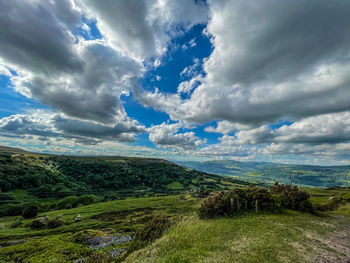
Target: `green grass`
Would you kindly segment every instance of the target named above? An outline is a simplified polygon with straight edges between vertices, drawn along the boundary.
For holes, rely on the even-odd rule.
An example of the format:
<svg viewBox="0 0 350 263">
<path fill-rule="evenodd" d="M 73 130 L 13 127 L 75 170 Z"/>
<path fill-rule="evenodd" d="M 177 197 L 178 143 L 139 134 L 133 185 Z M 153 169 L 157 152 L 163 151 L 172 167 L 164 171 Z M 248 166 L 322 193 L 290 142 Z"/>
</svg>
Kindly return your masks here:
<svg viewBox="0 0 350 263">
<path fill-rule="evenodd" d="M 160 214 L 164 214 L 171 218 L 175 218 L 180 214 L 189 214 L 193 213 L 198 205 L 198 201 L 189 196 L 164 196 L 160 197 L 138 198 L 129 198 L 122 200 L 98 203 L 71 209 L 57 210 L 39 214 L 39 216 L 48 215 L 51 219 L 60 216 L 66 224 L 61 227 L 54 229 L 49 229 L 33 230 L 26 226 L 33 220 L 29 219 L 22 219 L 23 224 L 19 227 L 15 228 L 10 228 L 11 224 L 20 217 L 4 217 L 0 218 L 0 243 L 9 240 L 15 240 L 26 239 L 26 243 L 5 247 L 0 249 L 0 262 L 15 262 L 21 258 L 25 262 L 70 262 L 74 259 L 87 256 L 92 250 L 75 243 L 71 241 L 74 234 L 82 230 L 91 229 L 101 229 L 112 228 L 115 233 L 135 231 L 143 227 L 144 223 L 153 215 Z M 74 222 L 73 217 L 79 213 L 83 220 L 80 222 Z"/>
<path fill-rule="evenodd" d="M 294 212 L 287 212 L 287 213 L 275 215 L 271 214 L 248 215 L 243 217 L 233 218 L 226 218 L 211 220 L 201 220 L 194 216 L 187 217 L 167 233 L 160 239 L 150 246 L 129 256 L 126 262 L 154 262 L 165 263 L 176 262 L 180 263 L 191 262 L 255 262 L 260 263 L 264 262 L 268 263 L 277 262 L 304 262 L 307 255 L 300 252 L 296 247 L 304 247 L 312 251 L 312 249 L 305 234 L 307 232 L 320 234 L 324 234 L 332 230 L 332 227 L 324 227 L 320 222 L 328 222 L 329 218 L 319 218 L 311 215 Z"/>
<path fill-rule="evenodd" d="M 167 185 L 168 188 L 174 190 L 183 190 L 184 188 L 184 187 L 180 182 L 176 181 L 175 182 L 171 182 L 173 183 Z"/>
<path fill-rule="evenodd" d="M 163 237 L 146 247 L 129 255 L 125 262 L 172 262 L 176 263 L 195 262 L 251 262 L 268 263 L 281 262 L 315 262 L 315 255 L 321 250 L 327 253 L 337 253 L 334 248 L 322 245 L 312 240 L 312 236 L 326 237 L 345 226 L 350 227 L 350 204 L 340 207 L 334 211 L 314 215 L 290 211 L 286 211 L 281 214 L 248 214 L 244 216 L 233 218 L 220 218 L 212 220 L 201 220 L 197 218 L 196 212 L 202 200 L 186 195 L 139 198 L 129 198 L 122 200 L 92 204 L 71 209 L 58 210 L 40 213 L 40 216 L 47 215 L 52 219 L 60 215 L 66 224 L 56 229 L 33 230 L 26 226 L 33 220 L 28 219 L 22 220 L 23 225 L 16 228 L 10 228 L 11 224 L 19 217 L 0 217 L 0 244 L 9 240 L 15 240 L 26 239 L 24 243 L 6 247 L 0 249 L 0 263 L 21 262 L 25 263 L 48 262 L 71 262 L 82 257 L 88 257 L 95 251 L 73 241 L 73 236 L 80 231 L 90 229 L 105 231 L 112 228 L 112 233 L 130 233 L 141 229 L 152 215 L 163 214 L 170 218 L 177 218 L 177 223 L 166 232 Z M 318 204 L 328 202 L 331 196 L 347 196 L 350 191 L 344 189 L 330 190 L 310 188 L 305 188 L 312 195 L 311 199 L 314 204 Z M 79 213 L 84 219 L 80 222 L 74 222 L 73 217 Z"/>
</svg>

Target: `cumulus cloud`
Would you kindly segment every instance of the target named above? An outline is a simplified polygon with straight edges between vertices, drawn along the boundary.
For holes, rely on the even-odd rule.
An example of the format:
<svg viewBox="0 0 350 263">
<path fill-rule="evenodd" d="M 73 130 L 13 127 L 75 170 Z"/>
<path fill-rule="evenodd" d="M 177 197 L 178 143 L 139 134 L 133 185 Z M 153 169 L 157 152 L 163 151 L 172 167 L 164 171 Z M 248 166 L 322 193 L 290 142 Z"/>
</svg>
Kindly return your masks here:
<svg viewBox="0 0 350 263">
<path fill-rule="evenodd" d="M 295 143 L 320 144 L 326 143 L 328 144 L 332 144 L 350 141 L 350 112 L 345 112 L 320 115 L 307 118 L 294 123 L 289 126 L 283 126 L 274 132 L 275 141 Z"/>
<path fill-rule="evenodd" d="M 283 142 L 293 144 L 335 144 L 350 141 L 350 111 L 338 113 L 326 114 L 305 118 L 290 125 L 284 125 L 278 128 L 274 129 L 268 125 L 264 125 L 256 128 L 237 130 L 233 136 L 225 135 L 221 138 L 226 143 L 231 145 L 258 144 L 278 142 Z M 225 128 L 236 128 L 235 124 L 228 123 L 227 126 L 221 125 L 214 129 L 210 126 L 207 131 L 220 131 L 225 134 Z"/>
<path fill-rule="evenodd" d="M 161 146 L 173 148 L 190 149 L 195 149 L 199 146 L 205 143 L 206 141 L 205 139 L 203 140 L 196 136 L 194 132 L 190 132 L 178 133 L 178 132 L 184 125 L 180 123 L 166 124 L 168 123 L 163 123 L 159 125 L 155 125 L 148 129 L 149 135 L 149 139 L 154 143 Z"/>
<path fill-rule="evenodd" d="M 293 1 L 289 2 L 273 1 L 259 1 L 228 0 L 224 1 L 208 1 L 210 9 L 210 20 L 206 30 L 211 39 L 214 50 L 204 64 L 205 77 L 192 94 L 190 99 L 183 100 L 179 97 L 165 95 L 160 93 L 154 101 L 148 101 L 150 105 L 167 112 L 173 119 L 196 123 L 203 123 L 213 120 L 224 120 L 246 124 L 260 125 L 288 117 L 297 119 L 313 115 L 343 111 L 350 109 L 350 101 L 346 98 L 350 97 L 350 65 L 349 54 L 350 36 L 349 32 L 350 20 L 346 10 L 350 9 L 350 3 L 341 1 L 333 3 L 325 0 L 319 1 Z M 150 94 L 144 94 L 150 99 Z"/>
<path fill-rule="evenodd" d="M 120 97 L 123 93 L 128 95 L 130 90 L 142 75 L 145 69 L 141 61 L 149 60 L 154 56 L 159 56 L 167 49 L 167 42 L 171 37 L 171 33 L 179 26 L 185 30 L 198 23 L 204 22 L 207 16 L 208 9 L 205 3 L 192 1 L 179 1 L 175 2 L 163 0 L 155 1 L 101 1 L 87 0 L 75 1 L 71 0 L 53 1 L 15 1 L 4 1 L 0 5 L 0 27 L 4 29 L 0 33 L 0 62 L 16 72 L 11 77 L 12 84 L 17 91 L 28 97 L 34 98 L 56 110 L 80 119 L 96 121 L 106 124 L 113 124 L 120 116 L 125 117 L 125 113 Z M 80 30 L 89 31 L 89 26 L 82 21 L 84 16 L 97 21 L 97 25 L 104 38 L 100 40 L 85 40 L 76 33 Z M 1 72 L 8 74 L 2 67 Z"/>
<path fill-rule="evenodd" d="M 208 9 L 204 1 L 194 1 L 182 0 L 178 1 L 164 0 L 154 0 L 156 1 L 140 0 L 117 1 L 111 0 L 102 1 L 96 0 L 82 0 L 83 5 L 88 11 L 90 16 L 95 18 L 101 31 L 106 37 L 107 41 L 116 49 L 125 52 L 129 55 L 142 60 L 151 58 L 153 56 L 160 56 L 166 51 L 166 47 L 171 36 L 175 34 L 183 33 L 176 30 L 176 26 L 182 26 L 185 30 L 196 24 L 205 22 L 208 14 Z"/>
<path fill-rule="evenodd" d="M 252 128 L 251 126 L 238 123 L 234 123 L 227 121 L 221 121 L 217 122 L 217 127 L 209 126 L 205 128 L 205 130 L 206 132 L 217 133 L 225 134 L 226 135 L 233 132 L 243 130 L 247 130 Z"/>
<path fill-rule="evenodd" d="M 128 118 L 121 120 L 115 125 L 104 125 L 100 123 L 70 118 L 61 114 L 47 112 L 42 110 L 40 111 L 35 111 L 30 114 L 18 114 L 0 119 L 0 135 L 4 137 L 23 137 L 21 138 L 35 137 L 40 140 L 43 140 L 51 138 L 56 140 L 69 139 L 81 144 L 94 144 L 101 143 L 104 141 L 109 141 L 130 142 L 134 141 L 135 134 L 145 132 L 145 128 L 134 121 Z"/>
<path fill-rule="evenodd" d="M 0 5 L 0 25 L 2 29 L 0 36 L 0 61 L 14 72 L 10 77 L 15 89 L 28 97 L 32 97 L 49 106 L 68 115 L 82 119 L 98 121 L 104 123 L 114 123 L 116 118 L 121 115 L 126 116 L 120 100 L 121 94 L 126 94 L 141 71 L 141 67 L 138 63 L 114 50 L 102 41 L 86 41 L 72 34 L 83 24 L 82 20 L 83 12 L 75 5 L 75 1 L 66 0 L 60 1 L 15 1 L 4 1 Z"/>
</svg>

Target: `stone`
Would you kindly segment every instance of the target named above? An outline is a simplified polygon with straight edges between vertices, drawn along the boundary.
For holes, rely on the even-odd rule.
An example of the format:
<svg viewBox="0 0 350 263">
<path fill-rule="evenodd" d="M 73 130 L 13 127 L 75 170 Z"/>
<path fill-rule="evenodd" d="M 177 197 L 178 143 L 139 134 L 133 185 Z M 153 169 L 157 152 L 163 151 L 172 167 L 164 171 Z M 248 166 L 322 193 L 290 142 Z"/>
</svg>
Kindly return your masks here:
<svg viewBox="0 0 350 263">
<path fill-rule="evenodd" d="M 82 218 L 79 214 L 74 217 L 74 222 L 78 222 L 82 220 Z"/>
</svg>

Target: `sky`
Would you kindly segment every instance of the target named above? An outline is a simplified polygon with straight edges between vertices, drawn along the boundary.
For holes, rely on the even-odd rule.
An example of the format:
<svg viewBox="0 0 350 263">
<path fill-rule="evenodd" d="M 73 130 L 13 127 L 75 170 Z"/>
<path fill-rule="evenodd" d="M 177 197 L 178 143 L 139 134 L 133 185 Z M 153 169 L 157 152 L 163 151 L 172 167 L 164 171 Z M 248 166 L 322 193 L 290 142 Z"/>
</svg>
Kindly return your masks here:
<svg viewBox="0 0 350 263">
<path fill-rule="evenodd" d="M 285 1 L 275 0 L 70 0 L 0 0 L 0 145 L 18 147 L 35 152 L 77 155 L 114 155 L 156 157 L 172 160 L 219 160 L 258 161 L 326 165 L 339 165 L 350 164 L 350 1 L 308 0 Z"/>
</svg>

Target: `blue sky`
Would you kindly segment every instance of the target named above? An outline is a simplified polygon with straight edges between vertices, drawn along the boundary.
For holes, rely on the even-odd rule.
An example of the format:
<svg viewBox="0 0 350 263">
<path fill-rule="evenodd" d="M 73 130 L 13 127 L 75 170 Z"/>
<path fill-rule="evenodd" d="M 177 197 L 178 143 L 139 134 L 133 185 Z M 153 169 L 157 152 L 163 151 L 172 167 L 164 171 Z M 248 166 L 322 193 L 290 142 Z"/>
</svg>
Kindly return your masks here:
<svg viewBox="0 0 350 263">
<path fill-rule="evenodd" d="M 169 159 L 194 160 L 231 159 L 243 161 L 264 161 L 329 165 L 338 164 L 350 164 L 350 80 L 349 33 L 350 19 L 345 11 L 350 5 L 341 1 L 330 4 L 327 0 L 294 2 L 219 0 L 198 1 L 184 0 L 174 1 L 162 0 L 99 1 L 95 0 L 29 1 L 12 0 L 0 4 L 0 83 L 0 144 L 18 147 L 33 151 L 68 154 L 149 156 Z"/>
</svg>

